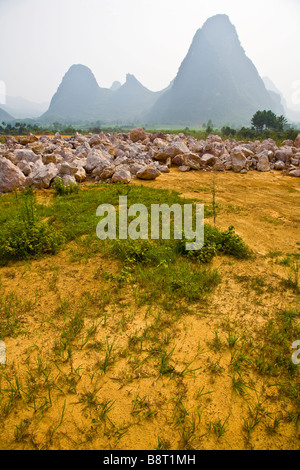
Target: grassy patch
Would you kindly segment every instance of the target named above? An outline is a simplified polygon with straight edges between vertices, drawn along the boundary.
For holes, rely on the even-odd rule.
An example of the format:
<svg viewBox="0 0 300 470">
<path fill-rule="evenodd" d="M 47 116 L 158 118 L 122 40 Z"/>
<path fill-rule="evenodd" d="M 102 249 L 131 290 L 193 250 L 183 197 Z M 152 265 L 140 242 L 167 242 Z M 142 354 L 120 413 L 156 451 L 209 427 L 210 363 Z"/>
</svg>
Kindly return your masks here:
<svg viewBox="0 0 300 470">
<path fill-rule="evenodd" d="M 28 190 L 21 195 L 21 197 L 16 196 L 12 201 L 12 205 L 4 205 L 4 209 L 2 213 L 2 219 L 3 223 L 0 238 L 0 264 L 5 264 L 10 260 L 22 260 L 48 254 L 56 254 L 64 238 L 52 225 L 45 221 L 42 221 L 42 211 L 38 212 L 38 208 L 35 196 L 32 191 Z"/>
<path fill-rule="evenodd" d="M 128 196 L 128 207 L 134 204 L 144 204 L 150 213 L 150 204 L 178 204 L 193 203 L 193 201 L 182 199 L 176 191 L 155 190 L 141 186 L 126 187 L 122 185 L 100 185 L 78 192 L 67 188 L 62 191 L 62 187 L 59 183 L 55 188 L 57 196 L 50 205 L 46 206 L 37 203 L 34 193 L 29 190 L 20 195 L 10 195 L 0 198 L 0 202 L 2 230 L 0 240 L 0 248 L 1 260 L 3 264 L 10 260 L 27 258 L 56 253 L 63 243 L 73 241 L 82 242 L 82 237 L 86 236 L 86 247 L 93 247 L 94 251 L 103 249 L 105 242 L 98 240 L 96 236 L 97 223 L 101 220 L 96 215 L 96 210 L 100 204 L 108 203 L 117 207 L 119 203 L 119 196 Z M 128 261 L 157 264 L 173 262 L 178 255 L 184 254 L 185 240 L 180 241 L 172 239 L 158 241 L 153 243 L 148 240 L 123 240 L 119 242 L 109 241 L 109 248 L 124 261 Z M 202 250 L 190 254 L 202 262 L 208 262 L 217 254 L 228 254 L 240 259 L 244 259 L 250 257 L 250 251 L 241 238 L 234 231 L 234 227 L 230 227 L 227 231 L 221 232 L 216 228 L 205 225 L 205 245 Z M 119 231 L 119 218 L 117 217 L 117 234 Z M 171 226 L 171 239 L 173 235 L 173 220 Z"/>
</svg>

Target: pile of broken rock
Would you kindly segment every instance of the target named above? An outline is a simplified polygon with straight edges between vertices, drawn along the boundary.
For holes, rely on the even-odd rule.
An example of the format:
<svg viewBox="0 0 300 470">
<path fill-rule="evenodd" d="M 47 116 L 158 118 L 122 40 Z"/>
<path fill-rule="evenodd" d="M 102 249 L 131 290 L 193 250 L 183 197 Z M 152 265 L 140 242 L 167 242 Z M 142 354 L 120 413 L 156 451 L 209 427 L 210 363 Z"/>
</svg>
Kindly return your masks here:
<svg viewBox="0 0 300 470">
<path fill-rule="evenodd" d="M 300 177 L 300 133 L 295 141 L 289 140 L 283 142 L 279 148 L 273 139 L 251 142 L 238 142 L 233 139 L 223 140 L 219 135 L 209 135 L 206 140 L 198 140 L 180 133 L 176 135 L 158 133 L 154 134 L 148 133 L 141 128 L 136 128 L 127 134 L 106 133 L 82 135 L 77 133 L 73 136 L 64 138 L 58 133 L 53 137 L 45 136 L 38 137 L 32 134 L 20 138 L 6 137 L 5 144 L 0 144 L 0 192 L 9 192 L 17 188 L 25 188 L 31 186 L 35 189 L 45 189 L 50 187 L 55 178 L 61 178 L 65 185 L 78 182 L 91 181 L 100 181 L 129 183 L 133 177 L 143 180 L 154 180 L 163 173 L 168 173 L 171 166 L 177 166 L 180 172 L 200 170 L 205 171 L 233 171 L 241 174 L 253 170 L 264 172 L 275 170 L 282 171 L 287 175 Z"/>
</svg>

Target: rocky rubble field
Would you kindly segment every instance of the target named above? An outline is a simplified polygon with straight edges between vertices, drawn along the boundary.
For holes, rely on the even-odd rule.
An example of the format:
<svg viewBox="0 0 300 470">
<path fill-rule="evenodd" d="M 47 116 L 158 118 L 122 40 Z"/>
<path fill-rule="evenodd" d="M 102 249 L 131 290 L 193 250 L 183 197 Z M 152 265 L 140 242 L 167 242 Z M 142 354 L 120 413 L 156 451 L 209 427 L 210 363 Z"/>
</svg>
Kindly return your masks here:
<svg viewBox="0 0 300 470">
<path fill-rule="evenodd" d="M 219 135 L 211 135 L 204 141 L 183 134 L 173 135 L 159 133 L 151 134 L 137 127 L 127 134 L 96 134 L 81 135 L 77 133 L 73 136 L 64 138 L 58 133 L 53 137 L 29 135 L 17 139 L 13 137 L 6 137 L 6 143 L 0 145 L 0 192 L 9 192 L 17 188 L 24 188 L 30 186 L 36 189 L 48 189 L 56 177 L 61 178 L 65 185 L 86 180 L 129 183 L 133 177 L 143 180 L 154 180 L 163 173 L 168 173 L 171 166 L 177 166 L 182 173 L 194 170 L 245 173 L 252 170 L 263 172 L 278 170 L 289 176 L 300 177 L 300 133 L 295 141 L 285 140 L 279 148 L 273 139 L 251 142 L 238 142 L 233 139 L 223 141 Z"/>
</svg>

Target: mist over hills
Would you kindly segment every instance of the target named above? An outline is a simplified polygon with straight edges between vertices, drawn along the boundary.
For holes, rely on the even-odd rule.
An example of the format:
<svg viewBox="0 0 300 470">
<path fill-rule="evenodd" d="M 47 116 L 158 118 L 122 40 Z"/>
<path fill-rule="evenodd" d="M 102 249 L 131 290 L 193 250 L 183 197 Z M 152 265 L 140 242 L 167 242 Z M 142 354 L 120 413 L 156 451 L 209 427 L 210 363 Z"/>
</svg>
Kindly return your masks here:
<svg viewBox="0 0 300 470">
<path fill-rule="evenodd" d="M 263 80 L 268 91 L 274 98 L 276 102 L 280 102 L 281 108 L 283 108 L 283 112 L 280 112 L 280 114 L 284 114 L 289 120 L 296 122 L 300 122 L 300 105 L 299 107 L 299 111 L 293 109 L 289 109 L 286 101 L 283 95 L 273 82 L 269 77 L 263 77 Z"/>
<path fill-rule="evenodd" d="M 0 108 L 0 123 L 5 122 L 13 121 L 14 119 L 14 117 L 12 116 L 4 110 Z"/>
<path fill-rule="evenodd" d="M 113 93 L 111 90 L 100 88 L 91 70 L 87 67 L 78 63 L 77 65 L 72 65 L 63 78 L 63 79 L 52 99 L 48 110 L 42 117 L 46 120 L 60 120 L 72 122 L 78 120 L 94 120 L 99 118 L 99 113 L 109 94 Z"/>
<path fill-rule="evenodd" d="M 154 121 L 158 119 L 163 123 L 174 124 L 181 121 L 200 125 L 210 119 L 217 125 L 229 122 L 244 124 L 249 123 L 252 116 L 259 109 L 274 109 L 275 104 L 267 90 L 254 65 L 244 52 L 235 29 L 226 15 L 218 15 L 207 20 L 203 27 L 196 32 L 188 53 L 180 67 L 172 88 L 160 98 L 149 114 L 149 119 Z"/>
<path fill-rule="evenodd" d="M 157 92 L 150 91 L 145 87 L 131 74 L 127 74 L 126 81 L 123 85 L 115 81 L 110 89 L 100 87 L 90 69 L 82 64 L 74 65 L 68 70 L 51 101 L 49 108 L 40 119 L 45 122 L 55 121 L 73 123 L 85 121 L 99 121 L 106 124 L 114 123 L 121 124 L 140 123 L 154 125 L 200 126 L 210 120 L 216 125 L 249 125 L 253 114 L 258 110 L 269 109 L 278 114 L 285 114 L 280 95 L 272 90 L 268 91 L 254 64 L 246 55 L 241 45 L 235 28 L 227 15 L 217 15 L 208 19 L 196 33 L 188 52 L 181 65 L 175 78 L 167 89 Z"/>
<path fill-rule="evenodd" d="M 17 97 L 6 96 L 6 101 L 5 105 L 2 105 L 2 109 L 17 119 L 30 118 L 36 118 L 38 117 L 47 110 L 49 106 L 49 102 L 36 103 L 19 96 Z"/>
<path fill-rule="evenodd" d="M 161 92 L 152 92 L 145 87 L 136 79 L 134 75 L 127 74 L 125 83 L 115 90 L 113 94 L 110 96 L 102 110 L 102 119 L 109 119 L 111 122 L 115 120 L 125 122 L 128 120 L 135 121 L 142 120 L 144 111 L 150 109 L 161 94 Z"/>
</svg>

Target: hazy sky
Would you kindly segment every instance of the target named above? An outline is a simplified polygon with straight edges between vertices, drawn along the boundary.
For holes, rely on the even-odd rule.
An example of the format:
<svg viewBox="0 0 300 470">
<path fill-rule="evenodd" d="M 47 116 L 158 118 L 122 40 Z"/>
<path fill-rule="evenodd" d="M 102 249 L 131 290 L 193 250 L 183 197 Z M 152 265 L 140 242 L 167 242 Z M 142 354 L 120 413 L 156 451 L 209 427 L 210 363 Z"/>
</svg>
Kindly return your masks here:
<svg viewBox="0 0 300 470">
<path fill-rule="evenodd" d="M 0 80 L 5 81 L 8 96 L 21 96 L 37 102 L 49 101 L 56 90 L 63 76 L 72 64 L 81 63 L 91 68 L 100 86 L 109 88 L 114 80 L 125 81 L 126 73 L 131 73 L 148 88 L 154 91 L 164 89 L 175 76 L 197 29 L 201 27 L 207 18 L 218 13 L 228 14 L 238 33 L 241 42 L 248 56 L 255 64 L 261 76 L 268 76 L 284 94 L 290 106 L 295 105 L 295 94 L 300 88 L 300 0 L 194 0 L 0 0 Z"/>
</svg>

